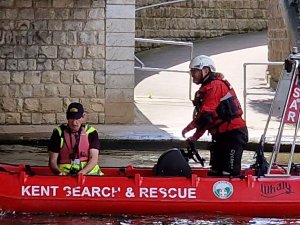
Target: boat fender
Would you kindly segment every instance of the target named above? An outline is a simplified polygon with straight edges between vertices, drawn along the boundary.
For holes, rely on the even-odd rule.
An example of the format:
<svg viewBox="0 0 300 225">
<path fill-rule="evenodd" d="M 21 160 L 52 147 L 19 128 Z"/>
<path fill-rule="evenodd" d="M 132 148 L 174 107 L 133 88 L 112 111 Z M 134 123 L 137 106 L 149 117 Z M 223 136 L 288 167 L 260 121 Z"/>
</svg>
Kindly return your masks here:
<svg viewBox="0 0 300 225">
<path fill-rule="evenodd" d="M 157 176 L 173 176 L 186 177 L 190 178 L 192 174 L 192 171 L 187 161 L 184 157 L 179 149 L 175 148 L 168 150 L 162 154 L 159 158 L 155 167 L 155 172 Z"/>
</svg>

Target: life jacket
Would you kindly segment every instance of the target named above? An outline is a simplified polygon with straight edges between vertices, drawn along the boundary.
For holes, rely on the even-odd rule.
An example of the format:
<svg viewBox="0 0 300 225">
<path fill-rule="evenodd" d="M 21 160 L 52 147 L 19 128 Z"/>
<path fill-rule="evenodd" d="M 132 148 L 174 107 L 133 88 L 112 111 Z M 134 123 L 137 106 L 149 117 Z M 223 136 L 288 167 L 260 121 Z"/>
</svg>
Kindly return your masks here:
<svg viewBox="0 0 300 225">
<path fill-rule="evenodd" d="M 220 99 L 220 103 L 216 110 L 219 118 L 224 121 L 229 122 L 233 119 L 238 117 L 242 116 L 243 112 L 239 101 L 234 90 L 230 84 L 226 79 L 221 79 L 221 77 L 217 75 L 217 79 L 222 81 L 223 82 L 224 82 L 228 89 L 228 93 Z"/>
<path fill-rule="evenodd" d="M 201 112 L 203 101 L 208 87 L 213 81 L 218 80 L 224 83 L 228 90 L 228 91 L 225 95 L 221 97 L 215 112 L 214 111 L 213 119 L 212 123 L 208 124 L 207 125 L 206 129 L 212 134 L 225 132 L 230 130 L 238 128 L 245 127 L 246 125 L 244 121 L 241 117 L 243 113 L 235 92 L 229 82 L 224 78 L 222 74 L 218 73 L 212 73 L 205 82 L 203 82 L 199 90 L 195 93 L 195 97 L 193 101 L 197 112 Z"/>
<path fill-rule="evenodd" d="M 59 163 L 62 164 L 69 164 L 76 159 L 80 159 L 80 162 L 84 162 L 88 161 L 89 157 L 89 144 L 88 135 L 96 129 L 92 127 L 87 125 L 81 128 L 80 132 L 76 133 L 77 134 L 71 133 L 69 132 L 65 125 L 62 125 L 56 128 L 59 134 L 61 142 L 60 143 L 60 148 Z M 77 141 L 75 135 L 76 135 L 77 135 Z"/>
</svg>

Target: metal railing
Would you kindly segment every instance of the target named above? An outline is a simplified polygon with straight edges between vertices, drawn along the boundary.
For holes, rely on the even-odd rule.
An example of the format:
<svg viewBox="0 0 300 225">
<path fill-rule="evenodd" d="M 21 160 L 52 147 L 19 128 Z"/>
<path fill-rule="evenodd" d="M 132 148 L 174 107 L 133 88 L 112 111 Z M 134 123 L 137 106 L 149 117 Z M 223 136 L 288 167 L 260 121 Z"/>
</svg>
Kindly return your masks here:
<svg viewBox="0 0 300 225">
<path fill-rule="evenodd" d="M 167 40 L 151 39 L 139 38 L 135 38 L 135 41 L 143 42 L 148 43 L 158 43 L 162 44 L 175 45 L 186 46 L 190 48 L 190 59 L 188 60 L 191 60 L 193 56 L 193 43 L 191 42 L 189 42 L 173 41 Z M 146 67 L 144 63 L 139 58 L 135 56 L 135 60 L 142 66 L 138 67 L 138 66 L 133 67 L 137 70 L 150 71 L 159 72 L 157 71 L 174 72 L 185 73 L 189 73 L 189 71 L 187 70 L 179 70 L 160 68 L 150 67 Z M 191 101 L 192 97 L 191 91 L 192 87 L 192 79 L 190 76 L 189 83 L 189 90 L 188 88 L 189 94 L 189 98 Z"/>
<path fill-rule="evenodd" d="M 174 41 L 166 40 L 152 39 L 142 38 L 135 38 L 135 41 L 147 43 L 153 43 L 162 44 L 175 45 L 186 46 L 190 47 L 190 59 L 188 60 L 191 60 L 193 56 L 193 43 L 191 42 Z M 135 56 L 135 60 L 142 66 L 138 67 L 133 67 L 137 70 L 160 72 L 158 71 L 170 72 L 189 73 L 189 71 L 181 70 L 166 69 L 164 68 L 146 67 L 145 65 L 139 58 Z M 172 1 L 164 2 L 150 5 L 141 7 L 135 10 L 136 12 L 145 9 L 155 7 L 159 7 L 165 5 L 178 3 L 183 2 L 190 1 L 192 0 L 174 0 Z M 192 79 L 190 76 L 189 85 L 189 98 L 191 101 L 192 97 L 191 91 L 192 87 Z"/>
<path fill-rule="evenodd" d="M 269 95 L 273 96 L 275 95 L 270 93 L 254 92 L 247 92 L 247 66 L 254 65 L 282 65 L 285 63 L 283 62 L 267 62 L 263 63 L 245 63 L 243 64 L 244 78 L 244 88 L 243 92 L 244 104 L 244 118 L 246 121 L 246 101 L 248 95 Z"/>
<path fill-rule="evenodd" d="M 160 3 L 150 5 L 141 7 L 136 9 L 135 11 L 137 11 L 149 8 L 162 6 L 163 5 L 172 4 L 188 1 L 192 1 L 190 0 L 173 0 L 175 1 L 171 1 Z"/>
</svg>

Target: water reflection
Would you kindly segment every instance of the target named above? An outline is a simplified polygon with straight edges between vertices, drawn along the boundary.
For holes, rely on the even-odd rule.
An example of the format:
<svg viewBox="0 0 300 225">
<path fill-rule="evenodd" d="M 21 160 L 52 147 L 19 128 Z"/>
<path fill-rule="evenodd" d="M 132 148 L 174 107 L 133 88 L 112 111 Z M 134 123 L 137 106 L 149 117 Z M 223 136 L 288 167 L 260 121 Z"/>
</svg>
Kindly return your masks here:
<svg viewBox="0 0 300 225">
<path fill-rule="evenodd" d="M 157 216 L 125 216 L 127 215 L 119 216 L 90 216 L 84 215 L 80 216 L 76 215 L 67 215 L 63 216 L 53 215 L 43 215 L 21 214 L 16 215 L 4 215 L 0 216 L 0 225 L 36 225 L 40 224 L 59 225 L 104 225 L 102 224 L 111 225 L 146 225 L 150 224 L 155 225 L 165 225 L 169 224 L 176 225 L 205 225 L 209 224 L 214 225 L 236 225 L 238 224 L 249 225 L 258 224 L 256 225 L 275 224 L 300 224 L 300 219 L 286 219 L 264 218 L 233 217 L 229 217 L 208 215 L 190 215 L 168 216 L 163 215 Z"/>
<path fill-rule="evenodd" d="M 195 225 L 202 224 L 210 224 L 214 225 L 227 224 L 231 225 L 240 224 L 256 224 L 260 225 L 265 224 L 300 224 L 300 219 L 259 218 L 237 217 L 228 216 L 206 215 L 196 214 L 198 215 L 188 215 L 168 216 L 164 215 L 158 216 L 113 216 L 67 215 L 43 215 L 21 214 L 7 214 L 2 212 L 0 215 L 0 225 L 27 225 L 31 224 L 35 225 L 39 224 L 68 225 L 98 225 L 103 224 L 112 225 L 116 224 L 123 225 L 149 224 L 162 225 L 166 224 L 181 225 L 191 224 Z M 162 152 L 163 151 L 151 151 L 109 150 L 101 151 L 100 158 L 100 164 L 103 166 L 127 166 L 127 165 L 152 167 L 157 161 Z M 0 145 L 0 154 L 1 162 L 14 164 L 47 165 L 48 163 L 48 156 L 46 147 L 37 147 L 17 145 Z M 247 167 L 254 163 L 254 153 L 250 151 L 245 151 L 243 157 L 242 166 Z M 199 154 L 206 159 L 206 166 L 208 166 L 209 158 L 209 152 L 206 150 L 201 150 Z M 192 167 L 196 167 L 200 166 L 199 164 L 191 161 L 190 163 Z M 281 159 L 282 162 L 285 162 L 289 155 L 285 154 Z M 266 154 L 267 158 L 270 157 L 270 154 Z"/>
</svg>

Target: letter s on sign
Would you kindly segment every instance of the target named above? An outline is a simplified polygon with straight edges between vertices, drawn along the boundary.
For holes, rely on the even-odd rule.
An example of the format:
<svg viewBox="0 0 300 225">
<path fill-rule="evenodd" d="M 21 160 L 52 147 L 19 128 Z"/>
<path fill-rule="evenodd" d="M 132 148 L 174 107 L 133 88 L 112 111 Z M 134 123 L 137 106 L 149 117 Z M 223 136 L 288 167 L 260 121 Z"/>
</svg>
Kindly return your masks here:
<svg viewBox="0 0 300 225">
<path fill-rule="evenodd" d="M 166 188 L 159 188 L 159 192 L 162 194 L 162 198 L 166 198 L 167 196 L 167 192 Z"/>
<path fill-rule="evenodd" d="M 66 197 L 68 197 L 72 195 L 71 188 L 72 187 L 66 186 L 64 188 L 63 186 L 63 191 L 67 192 L 66 193 Z"/>
<path fill-rule="evenodd" d="M 300 88 L 298 87 L 297 86 L 294 90 L 293 97 L 298 98 L 300 97 Z"/>
</svg>

